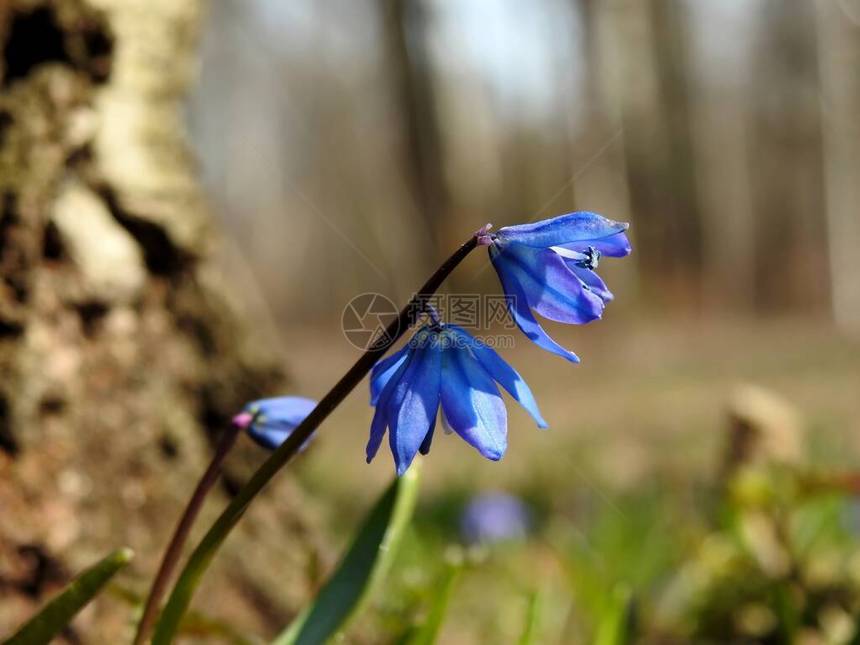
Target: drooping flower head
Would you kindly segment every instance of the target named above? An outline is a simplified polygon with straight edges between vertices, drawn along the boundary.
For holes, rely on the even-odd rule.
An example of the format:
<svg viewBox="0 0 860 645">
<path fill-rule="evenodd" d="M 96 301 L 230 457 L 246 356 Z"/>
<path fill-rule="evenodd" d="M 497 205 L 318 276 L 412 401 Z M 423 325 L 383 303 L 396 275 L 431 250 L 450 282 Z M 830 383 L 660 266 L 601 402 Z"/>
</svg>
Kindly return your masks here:
<svg viewBox="0 0 860 645">
<path fill-rule="evenodd" d="M 371 374 L 371 403 L 375 408 L 367 450 L 368 464 L 375 456 L 388 429 L 390 446 L 399 476 L 405 472 L 418 452 L 425 454 L 429 452 L 440 407 L 444 424 L 489 459 L 498 460 L 504 455 L 507 445 L 507 413 L 496 383 L 510 393 L 529 413 L 540 428 L 546 427 L 533 396 L 525 381 L 490 347 L 456 325 L 434 322 L 419 329 L 402 349 L 377 363 Z"/>
<path fill-rule="evenodd" d="M 593 212 L 575 212 L 528 224 L 505 227 L 492 234 L 478 232 L 478 242 L 488 246 L 490 257 L 506 295 L 509 312 L 520 329 L 537 345 L 574 362 L 579 362 L 579 358 L 550 338 L 534 317 L 532 310 L 550 320 L 572 324 L 583 324 L 601 317 L 606 303 L 612 299 L 613 295 L 595 271 L 601 256 L 622 257 L 630 254 L 631 248 L 625 232 L 630 225 L 610 220 Z"/>
<path fill-rule="evenodd" d="M 317 405 L 316 401 L 303 397 L 286 396 L 281 397 L 262 399 L 248 403 L 241 412 L 233 418 L 233 424 L 245 430 L 252 439 L 261 446 L 268 449 L 274 450 L 290 436 L 295 429 Z"/>
<path fill-rule="evenodd" d="M 494 492 L 476 496 L 467 505 L 460 518 L 460 529 L 463 540 L 469 545 L 486 544 L 525 539 L 531 526 L 531 518 L 528 508 L 520 499 L 506 493 Z"/>
</svg>

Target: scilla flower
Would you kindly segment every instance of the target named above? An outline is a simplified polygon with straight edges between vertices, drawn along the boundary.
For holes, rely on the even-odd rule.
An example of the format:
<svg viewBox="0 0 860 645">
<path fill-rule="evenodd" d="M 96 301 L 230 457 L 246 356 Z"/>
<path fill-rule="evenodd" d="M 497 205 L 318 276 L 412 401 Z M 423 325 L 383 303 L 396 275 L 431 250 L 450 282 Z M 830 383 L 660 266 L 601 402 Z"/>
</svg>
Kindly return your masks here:
<svg viewBox="0 0 860 645">
<path fill-rule="evenodd" d="M 528 534 L 531 523 L 529 510 L 521 500 L 511 495 L 499 492 L 481 494 L 473 498 L 465 508 L 460 519 L 460 529 L 463 540 L 470 545 L 482 544 L 486 545 L 494 543 L 524 539 Z"/>
<path fill-rule="evenodd" d="M 265 448 L 274 450 L 282 443 L 316 406 L 317 402 L 311 399 L 300 397 L 285 396 L 254 401 L 246 405 L 242 412 L 233 418 L 233 424 L 247 431 L 248 435 L 257 443 Z"/>
<path fill-rule="evenodd" d="M 548 319 L 563 323 L 582 324 L 601 317 L 606 302 L 612 300 L 612 294 L 595 271 L 601 255 L 620 257 L 630 254 L 631 248 L 625 232 L 629 224 L 613 221 L 591 212 L 574 212 L 538 222 L 501 228 L 494 235 L 484 230 L 478 233 L 478 242 L 489 247 L 489 253 L 507 298 L 509 312 L 518 326 L 530 339 L 541 347 L 577 363 L 578 357 L 552 340 L 535 319 L 532 310 Z"/>
<path fill-rule="evenodd" d="M 460 327 L 436 322 L 419 329 L 404 348 L 376 364 L 371 374 L 371 403 L 376 408 L 371 427 L 366 460 L 371 461 L 379 449 L 387 428 L 389 432 L 389 441 L 399 476 L 407 470 L 417 452 L 429 453 L 440 406 L 444 424 L 489 459 L 498 460 L 504 455 L 507 445 L 507 417 L 505 407 L 496 384 L 500 384 L 528 411 L 540 428 L 546 427 L 532 394 L 524 380 L 491 348 L 473 337 Z"/>
</svg>

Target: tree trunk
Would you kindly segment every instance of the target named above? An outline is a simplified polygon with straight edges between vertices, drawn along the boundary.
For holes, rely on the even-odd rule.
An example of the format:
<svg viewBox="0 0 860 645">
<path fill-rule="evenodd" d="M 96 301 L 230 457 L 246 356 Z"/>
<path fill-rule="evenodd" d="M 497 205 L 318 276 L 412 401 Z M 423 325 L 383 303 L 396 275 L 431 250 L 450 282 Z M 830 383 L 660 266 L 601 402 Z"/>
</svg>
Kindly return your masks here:
<svg viewBox="0 0 860 645">
<path fill-rule="evenodd" d="M 434 222 L 444 217 L 447 195 L 442 169 L 442 155 L 435 92 L 426 36 L 431 9 L 421 0 L 382 0 L 379 7 L 383 17 L 386 52 L 390 61 L 395 91 L 403 118 L 405 162 L 408 184 L 419 213 L 434 240 L 438 232 Z"/>
<path fill-rule="evenodd" d="M 825 200 L 826 205 L 833 315 L 837 323 L 846 330 L 856 333 L 860 330 L 860 270 L 856 259 L 860 243 L 860 217 L 857 210 L 860 203 L 860 123 L 857 118 L 860 113 L 860 45 L 860 3 L 830 2 L 819 0 L 816 4 L 818 54 L 821 83 L 822 126 L 824 150 Z"/>
<path fill-rule="evenodd" d="M 702 241 L 700 207 L 691 141 L 686 21 L 684 4 L 676 0 L 650 0 L 646 2 L 625 2 L 623 10 L 614 11 L 614 35 L 620 67 L 616 83 L 621 110 L 625 159 L 631 202 L 635 205 L 637 254 L 640 269 L 653 291 L 645 294 L 648 300 L 658 305 L 673 301 L 689 303 L 692 308 L 699 307 L 701 295 Z"/>
<path fill-rule="evenodd" d="M 285 378 L 270 341 L 247 327 L 208 260 L 216 239 L 184 139 L 181 102 L 193 70 L 203 2 L 196 0 L 54 0 L 7 0 L 0 5 L 0 392 L 0 633 L 7 633 L 72 574 L 112 548 L 128 544 L 137 552 L 130 589 L 143 594 L 179 512 L 208 461 L 209 443 L 247 399 L 280 392 Z M 295 584 L 306 557 L 301 521 L 292 520 L 301 505 L 288 481 L 279 482 L 278 512 L 264 501 L 229 544 L 204 592 L 208 608 L 249 628 L 271 632 L 287 618 L 304 586 Z M 102 599 L 76 622 L 75 632 L 94 642 L 121 642 L 130 614 L 113 599 Z M 201 525 L 218 511 L 233 482 L 263 456 L 242 446 L 228 465 L 227 487 L 201 517 Z"/>
<path fill-rule="evenodd" d="M 821 95 L 817 58 L 814 4 L 803 0 L 769 0 L 755 5 L 756 36 L 752 58 L 748 150 L 756 238 L 755 287 L 756 304 L 765 313 L 778 313 L 802 308 L 806 314 L 825 313 L 829 305 L 829 273 L 826 255 L 818 250 L 827 248 L 822 164 Z"/>
</svg>

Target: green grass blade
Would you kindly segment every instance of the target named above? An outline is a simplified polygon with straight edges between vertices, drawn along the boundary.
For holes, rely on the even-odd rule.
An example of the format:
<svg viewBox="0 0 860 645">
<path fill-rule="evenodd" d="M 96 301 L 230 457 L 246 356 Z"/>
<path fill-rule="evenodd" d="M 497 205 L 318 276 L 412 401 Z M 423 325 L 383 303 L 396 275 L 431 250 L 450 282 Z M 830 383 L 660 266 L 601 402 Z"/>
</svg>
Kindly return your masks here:
<svg viewBox="0 0 860 645">
<path fill-rule="evenodd" d="M 355 615 L 389 568 L 414 510 L 418 490 L 419 466 L 417 461 L 403 476 L 395 479 L 369 513 L 339 565 L 313 601 L 275 641 L 273 645 L 302 645 L 323 643 L 345 627 L 351 616 Z"/>
<path fill-rule="evenodd" d="M 79 611 L 93 599 L 110 579 L 132 559 L 134 553 L 129 549 L 119 549 L 79 575 L 57 596 L 50 601 L 43 609 L 26 623 L 13 635 L 2 643 L 4 645 L 44 645 L 61 633 Z"/>
<path fill-rule="evenodd" d="M 453 592 L 462 569 L 461 565 L 457 564 L 449 567 L 441 584 L 438 586 L 438 590 L 432 601 L 432 605 L 426 620 L 411 633 L 405 641 L 407 645 L 431 645 L 435 643 L 442 626 Z"/>
<path fill-rule="evenodd" d="M 526 618 L 522 636 L 520 638 L 519 645 L 534 645 L 537 641 L 537 634 L 542 602 L 542 596 L 540 592 L 536 590 L 530 594 L 526 613 Z"/>
<path fill-rule="evenodd" d="M 595 645 L 631 645 L 636 642 L 636 626 L 635 605 L 632 593 L 627 586 L 619 586 L 613 592 L 602 614 L 594 641 Z"/>
</svg>

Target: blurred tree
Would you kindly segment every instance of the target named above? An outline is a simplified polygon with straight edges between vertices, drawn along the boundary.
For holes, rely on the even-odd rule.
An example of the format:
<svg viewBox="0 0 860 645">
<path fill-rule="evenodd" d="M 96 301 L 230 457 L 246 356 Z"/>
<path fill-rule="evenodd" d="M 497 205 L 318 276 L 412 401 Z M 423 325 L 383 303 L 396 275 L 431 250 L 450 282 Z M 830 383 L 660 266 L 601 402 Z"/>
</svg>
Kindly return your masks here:
<svg viewBox="0 0 860 645">
<path fill-rule="evenodd" d="M 444 219 L 448 198 L 442 170 L 442 154 L 431 62 L 426 39 L 432 17 L 429 9 L 422 0 L 380 0 L 380 11 L 383 17 L 387 59 L 391 67 L 390 75 L 403 124 L 404 138 L 405 172 L 411 195 L 428 231 L 435 234 L 437 220 Z"/>
<path fill-rule="evenodd" d="M 857 212 L 860 200 L 860 75 L 857 71 L 860 67 L 860 3 L 831 2 L 820 0 L 816 3 L 818 34 L 818 52 L 822 89 L 822 128 L 824 139 L 824 164 L 833 313 L 836 321 L 844 327 L 856 331 L 860 328 L 860 272 L 856 258 L 860 244 L 860 217 Z"/>
<path fill-rule="evenodd" d="M 826 225 L 823 194 L 820 101 L 813 4 L 804 0 L 768 0 L 756 6 L 753 63 L 749 97 L 750 123 L 747 143 L 755 222 L 756 258 L 753 282 L 757 305 L 764 310 L 783 311 L 802 306 L 808 312 L 824 309 L 829 300 L 829 285 L 826 255 Z"/>
<path fill-rule="evenodd" d="M 180 509 L 207 460 L 207 441 L 247 399 L 278 391 L 285 381 L 279 358 L 259 325 L 252 331 L 208 261 L 215 238 L 184 138 L 182 100 L 194 68 L 201 1 L 155 0 L 143 3 L 108 0 L 13 0 L 0 6 L 0 422 L 0 634 L 20 622 L 51 585 L 107 547 L 129 543 L 139 554 L 137 570 L 149 577 Z M 220 572 L 234 583 L 216 586 L 209 604 L 274 631 L 286 619 L 290 603 L 282 589 L 302 595 L 302 584 L 286 584 L 305 560 L 300 540 L 282 538 L 301 529 L 293 504 L 291 524 L 273 510 L 251 521 L 246 529 L 256 534 L 253 558 L 247 555 L 247 533 L 231 546 Z M 127 627 L 124 612 L 95 612 L 82 627 L 97 642 L 119 642 L 117 633 Z"/>
<path fill-rule="evenodd" d="M 752 281 L 755 269 L 755 214 L 752 209 L 751 180 L 748 153 L 751 54 L 750 39 L 755 30 L 750 26 L 749 13 L 754 9 L 749 5 L 728 5 L 718 2 L 703 2 L 690 6 L 691 57 L 690 98 L 692 144 L 696 157 L 696 180 L 702 217 L 703 303 L 712 312 L 754 313 L 755 297 Z M 728 45 L 725 33 L 733 33 L 733 41 Z"/>
<path fill-rule="evenodd" d="M 618 89 L 624 133 L 624 146 L 631 203 L 635 212 L 640 266 L 649 282 L 668 298 L 695 303 L 699 301 L 702 254 L 701 218 L 695 181 L 695 166 L 692 146 L 689 107 L 687 22 L 683 3 L 676 0 L 651 0 L 641 3 L 631 3 L 625 11 L 616 12 L 616 45 L 620 50 L 622 68 Z"/>
</svg>

